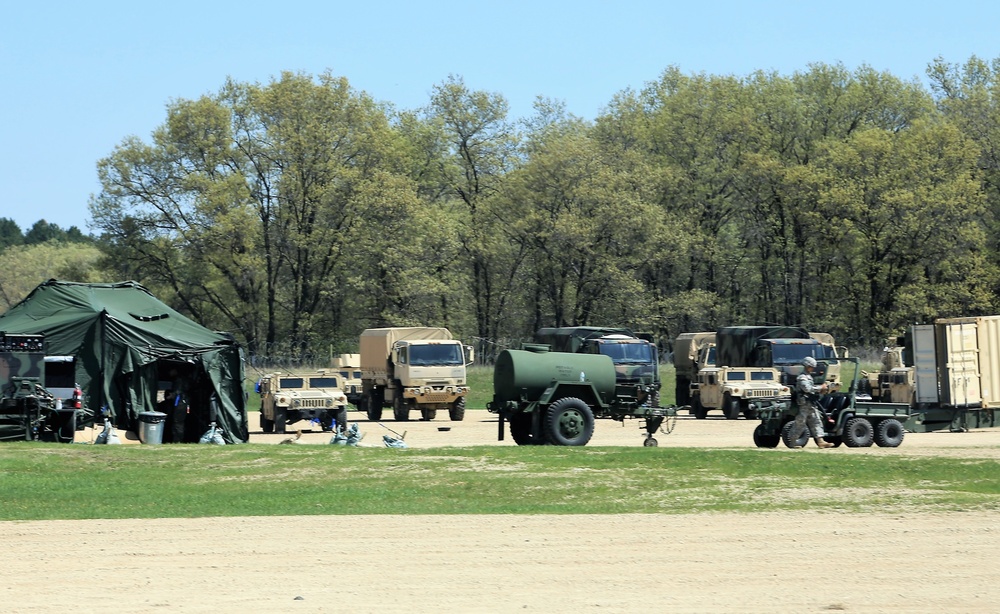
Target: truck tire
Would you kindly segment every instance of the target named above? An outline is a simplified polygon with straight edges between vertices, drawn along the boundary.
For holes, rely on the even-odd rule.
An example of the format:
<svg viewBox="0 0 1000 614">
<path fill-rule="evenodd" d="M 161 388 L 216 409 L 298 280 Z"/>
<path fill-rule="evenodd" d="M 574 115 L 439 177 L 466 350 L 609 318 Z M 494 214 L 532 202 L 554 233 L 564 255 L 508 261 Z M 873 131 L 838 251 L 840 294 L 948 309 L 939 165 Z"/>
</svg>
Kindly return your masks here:
<svg viewBox="0 0 1000 614">
<path fill-rule="evenodd" d="M 332 413 L 332 417 L 335 422 L 336 429 L 342 431 L 346 430 L 348 419 L 346 406 L 342 406 L 335 409 Z"/>
<path fill-rule="evenodd" d="M 675 398 L 676 405 L 691 405 L 690 384 L 690 379 L 686 377 L 677 377 L 676 379 Z"/>
<path fill-rule="evenodd" d="M 749 420 L 755 420 L 759 418 L 759 413 L 756 407 L 751 407 L 751 404 L 749 400 L 741 400 L 741 411 L 744 417 Z"/>
<path fill-rule="evenodd" d="M 402 397 L 398 395 L 394 397 L 393 406 L 394 419 L 397 421 L 408 421 L 410 411 L 409 404 L 403 401 Z"/>
<path fill-rule="evenodd" d="M 788 448 L 803 447 L 808 443 L 810 437 L 810 433 L 808 428 L 804 430 L 802 434 L 796 439 L 792 440 L 792 431 L 795 427 L 795 420 L 790 420 L 784 424 L 781 430 L 781 440 Z"/>
<path fill-rule="evenodd" d="M 781 436 L 777 435 L 765 434 L 764 424 L 758 424 L 753 433 L 753 440 L 756 446 L 760 448 L 776 448 L 781 440 Z"/>
<path fill-rule="evenodd" d="M 701 403 L 699 395 L 694 395 L 691 402 L 692 408 L 692 412 L 696 419 L 700 419 L 701 420 L 706 419 L 708 410 Z"/>
<path fill-rule="evenodd" d="M 517 445 L 540 445 L 545 443 L 544 437 L 536 439 L 531 432 L 533 415 L 529 413 L 518 412 L 511 415 L 507 418 L 509 424 L 511 437 Z"/>
<path fill-rule="evenodd" d="M 421 409 L 421 419 L 425 421 L 431 421 L 436 418 L 437 410 L 435 409 Z"/>
<path fill-rule="evenodd" d="M 266 418 L 264 413 L 262 410 L 260 413 L 260 423 L 261 429 L 263 433 L 268 434 L 273 433 L 274 429 L 274 421 Z"/>
<path fill-rule="evenodd" d="M 723 396 L 722 408 L 727 420 L 735 420 L 739 418 L 741 412 L 740 399 L 732 397 L 729 393 L 725 393 Z"/>
<path fill-rule="evenodd" d="M 274 410 L 274 432 L 278 434 L 282 434 L 286 433 L 287 417 L 287 410 L 284 408 L 276 408 Z"/>
<path fill-rule="evenodd" d="M 904 439 L 905 433 L 902 423 L 898 420 L 890 418 L 882 420 L 875 426 L 874 441 L 880 447 L 898 447 Z"/>
<path fill-rule="evenodd" d="M 580 399 L 573 397 L 565 397 L 556 401 L 549 406 L 545 416 L 545 432 L 547 441 L 553 445 L 574 446 L 583 446 L 591 439 L 594 429 L 594 417 L 591 408 Z"/>
<path fill-rule="evenodd" d="M 449 410 L 449 416 L 451 421 L 463 421 L 464 419 L 466 405 L 466 401 L 465 397 L 461 397 L 454 402 Z"/>
<path fill-rule="evenodd" d="M 873 442 L 873 428 L 870 422 L 866 418 L 860 417 L 856 417 L 848 420 L 844 427 L 844 431 L 842 436 L 844 444 L 848 447 L 870 447 Z"/>
<path fill-rule="evenodd" d="M 381 421 L 383 409 L 383 402 L 384 398 L 381 396 L 377 396 L 373 390 L 369 397 L 365 399 L 367 417 L 370 421 L 377 422 Z"/>
</svg>

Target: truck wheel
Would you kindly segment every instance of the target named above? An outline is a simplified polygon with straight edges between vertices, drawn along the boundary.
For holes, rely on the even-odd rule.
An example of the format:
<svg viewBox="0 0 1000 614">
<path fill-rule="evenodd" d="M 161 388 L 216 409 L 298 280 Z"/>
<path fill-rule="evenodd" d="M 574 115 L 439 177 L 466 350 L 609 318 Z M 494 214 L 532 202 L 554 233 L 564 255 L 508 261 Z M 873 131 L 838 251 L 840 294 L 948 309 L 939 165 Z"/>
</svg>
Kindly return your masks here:
<svg viewBox="0 0 1000 614">
<path fill-rule="evenodd" d="M 706 419 L 708 410 L 703 406 L 700 400 L 700 396 L 696 395 L 692 397 L 692 412 L 696 419 Z"/>
<path fill-rule="evenodd" d="M 676 405 L 691 405 L 690 384 L 690 379 L 686 377 L 677 377 L 676 379 L 675 398 Z"/>
<path fill-rule="evenodd" d="M 873 428 L 871 424 L 867 419 L 860 417 L 856 417 L 848 420 L 844 427 L 843 440 L 846 446 L 851 447 L 870 447 L 873 442 Z"/>
<path fill-rule="evenodd" d="M 422 420 L 427 421 L 431 421 L 436 418 L 437 410 L 435 409 L 421 409 L 421 416 Z"/>
<path fill-rule="evenodd" d="M 753 440 L 756 446 L 760 448 L 776 448 L 781 440 L 781 435 L 776 435 L 766 434 L 764 424 L 762 423 L 755 428 L 753 435 Z"/>
<path fill-rule="evenodd" d="M 735 420 L 739 418 L 741 412 L 740 399 L 732 397 L 729 393 L 725 393 L 723 396 L 722 408 L 727 420 Z"/>
<path fill-rule="evenodd" d="M 757 409 L 751 407 L 751 403 L 747 400 L 741 400 L 741 411 L 745 418 L 749 420 L 755 420 L 759 418 L 759 413 Z"/>
<path fill-rule="evenodd" d="M 795 427 L 795 420 L 790 420 L 781 428 L 781 440 L 788 448 L 803 447 L 808 443 L 810 435 L 808 428 L 804 430 L 802 434 L 796 439 L 792 440 L 792 431 Z"/>
<path fill-rule="evenodd" d="M 877 445 L 881 447 L 897 447 L 902 443 L 905 433 L 902 423 L 895 419 L 884 419 L 878 423 L 875 429 L 874 440 Z"/>
<path fill-rule="evenodd" d="M 383 396 L 376 397 L 375 393 L 373 390 L 368 397 L 364 397 L 364 403 L 366 407 L 366 414 L 369 420 L 375 422 L 381 421 L 383 409 Z"/>
<path fill-rule="evenodd" d="M 528 413 L 519 412 L 509 416 L 507 420 L 509 424 L 511 437 L 517 445 L 539 445 L 545 443 L 544 438 L 540 438 L 536 440 L 531 431 L 532 425 L 532 414 Z"/>
<path fill-rule="evenodd" d="M 367 418 L 371 421 L 376 422 L 381 421 L 382 417 L 382 406 L 375 407 L 373 406 L 369 406 L 366 411 Z"/>
<path fill-rule="evenodd" d="M 274 429 L 274 421 L 266 418 L 264 413 L 262 410 L 260 413 L 260 423 L 261 429 L 263 433 L 273 433 Z"/>
<path fill-rule="evenodd" d="M 454 402 L 449 410 L 449 416 L 452 421 L 463 421 L 464 419 L 466 405 L 466 401 L 465 397 L 461 397 Z"/>
<path fill-rule="evenodd" d="M 408 403 L 404 402 L 400 396 L 396 396 L 393 401 L 393 407 L 394 419 L 397 421 L 408 421 L 410 411 Z"/>
<path fill-rule="evenodd" d="M 278 434 L 283 434 L 286 432 L 287 416 L 287 410 L 284 408 L 275 408 L 274 413 L 274 432 Z"/>
<path fill-rule="evenodd" d="M 346 406 L 342 406 L 334 410 L 332 417 L 335 422 L 337 430 L 346 431 L 348 419 Z"/>
<path fill-rule="evenodd" d="M 594 429 L 594 418 L 593 413 L 589 406 L 580 399 L 573 397 L 564 397 L 551 404 L 546 414 L 545 430 L 548 441 L 554 445 L 575 446 L 583 446 L 591 439 Z"/>
</svg>

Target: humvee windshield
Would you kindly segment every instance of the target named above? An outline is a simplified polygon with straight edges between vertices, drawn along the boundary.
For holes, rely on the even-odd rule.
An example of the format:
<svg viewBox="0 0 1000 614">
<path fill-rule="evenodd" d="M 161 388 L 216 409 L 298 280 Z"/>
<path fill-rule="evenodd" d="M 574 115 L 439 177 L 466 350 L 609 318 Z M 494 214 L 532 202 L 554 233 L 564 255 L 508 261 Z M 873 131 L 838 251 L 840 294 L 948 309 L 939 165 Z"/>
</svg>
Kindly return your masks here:
<svg viewBox="0 0 1000 614">
<path fill-rule="evenodd" d="M 464 358 L 461 346 L 457 344 L 428 344 L 424 345 L 414 345 L 409 348 L 409 361 L 412 366 L 457 366 L 464 365 Z"/>
<path fill-rule="evenodd" d="M 304 388 L 304 378 L 298 377 L 284 377 L 279 379 L 279 385 L 281 389 L 300 389 Z"/>
<path fill-rule="evenodd" d="M 338 382 L 336 377 L 325 376 L 323 377 L 311 377 L 309 380 L 309 387 L 314 389 L 331 388 L 338 388 Z"/>
<path fill-rule="evenodd" d="M 772 354 L 773 364 L 778 365 L 799 364 L 803 358 L 810 356 L 818 360 L 826 360 L 835 359 L 833 351 L 830 347 L 819 344 L 776 344 L 772 346 Z"/>
</svg>

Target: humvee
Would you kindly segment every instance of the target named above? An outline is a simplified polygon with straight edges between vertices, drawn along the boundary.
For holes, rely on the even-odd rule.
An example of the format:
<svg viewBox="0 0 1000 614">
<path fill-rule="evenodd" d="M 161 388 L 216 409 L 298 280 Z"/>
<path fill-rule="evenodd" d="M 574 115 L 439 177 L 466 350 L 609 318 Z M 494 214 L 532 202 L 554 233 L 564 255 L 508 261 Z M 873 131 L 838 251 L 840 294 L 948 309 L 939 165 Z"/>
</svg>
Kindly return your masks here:
<svg viewBox="0 0 1000 614">
<path fill-rule="evenodd" d="M 274 373 L 263 376 L 257 383 L 257 390 L 261 398 L 260 418 L 262 432 L 267 433 L 285 433 L 287 425 L 304 420 L 318 423 L 324 432 L 332 430 L 335 423 L 338 428 L 346 428 L 347 419 L 346 408 L 348 401 L 340 386 L 339 376 L 323 369 L 315 372 L 303 373 Z"/>
</svg>

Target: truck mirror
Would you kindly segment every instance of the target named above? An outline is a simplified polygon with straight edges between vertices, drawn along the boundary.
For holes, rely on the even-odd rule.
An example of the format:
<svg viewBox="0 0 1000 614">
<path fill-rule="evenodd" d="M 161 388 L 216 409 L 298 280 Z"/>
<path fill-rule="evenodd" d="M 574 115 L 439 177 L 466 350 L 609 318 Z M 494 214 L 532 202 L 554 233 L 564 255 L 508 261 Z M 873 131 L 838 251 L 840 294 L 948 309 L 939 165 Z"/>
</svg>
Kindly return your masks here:
<svg viewBox="0 0 1000 614">
<path fill-rule="evenodd" d="M 474 346 L 468 345 L 464 347 L 466 356 L 465 361 L 468 366 L 474 363 Z"/>
</svg>

